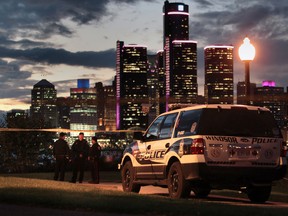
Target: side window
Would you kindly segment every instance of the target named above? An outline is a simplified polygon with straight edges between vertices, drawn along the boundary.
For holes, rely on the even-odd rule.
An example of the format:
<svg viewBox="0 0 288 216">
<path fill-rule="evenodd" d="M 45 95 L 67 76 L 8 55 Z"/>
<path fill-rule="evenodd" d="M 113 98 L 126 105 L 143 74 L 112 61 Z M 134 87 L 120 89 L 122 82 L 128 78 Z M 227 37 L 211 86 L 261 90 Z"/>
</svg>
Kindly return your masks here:
<svg viewBox="0 0 288 216">
<path fill-rule="evenodd" d="M 179 137 L 192 135 L 196 134 L 198 124 L 200 116 L 202 112 L 202 110 L 193 110 L 189 111 L 185 111 L 181 113 L 179 121 L 179 125 L 178 123 L 176 130 L 175 128 L 175 137 Z"/>
<path fill-rule="evenodd" d="M 159 117 L 152 123 L 147 132 L 145 136 L 145 140 L 149 140 L 148 141 L 152 140 L 156 140 L 158 138 L 160 130 L 160 127 L 162 122 L 165 117 L 166 116 L 161 116 Z"/>
<path fill-rule="evenodd" d="M 176 118 L 178 114 L 179 113 L 175 113 L 167 115 L 166 116 L 166 117 L 161 127 L 159 138 L 160 139 L 162 139 L 171 138 L 175 122 Z"/>
</svg>

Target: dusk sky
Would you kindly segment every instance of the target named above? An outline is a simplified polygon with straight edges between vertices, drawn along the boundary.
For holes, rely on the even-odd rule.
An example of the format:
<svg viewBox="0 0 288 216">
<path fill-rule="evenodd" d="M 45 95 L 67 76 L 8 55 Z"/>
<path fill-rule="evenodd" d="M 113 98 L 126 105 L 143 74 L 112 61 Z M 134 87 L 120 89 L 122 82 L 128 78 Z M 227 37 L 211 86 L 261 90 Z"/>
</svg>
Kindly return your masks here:
<svg viewBox="0 0 288 216">
<path fill-rule="evenodd" d="M 121 40 L 128 44 L 138 44 L 147 46 L 149 54 L 154 54 L 162 48 L 163 43 L 162 39 L 163 25 L 162 8 L 165 0 L 10 0 L 0 2 L 0 81 L 1 85 L 0 100 L 0 110 L 23 109 L 29 109 L 33 85 L 42 79 L 46 79 L 55 85 L 59 96 L 69 96 L 70 87 L 77 87 L 77 78 L 89 78 L 91 86 L 100 81 L 110 86 L 115 75 L 115 57 L 116 41 Z M 235 87 L 238 81 L 244 81 L 244 64 L 239 60 L 238 49 L 244 38 L 247 35 L 256 48 L 256 57 L 250 68 L 251 81 L 260 86 L 263 80 L 276 80 L 276 86 L 288 87 L 288 0 L 233 0 L 229 1 L 217 0 L 180 0 L 171 2 L 182 2 L 189 5 L 190 18 L 190 40 L 198 41 L 198 93 L 203 95 L 204 87 L 203 48 L 208 45 L 219 44 L 234 45 L 234 81 Z"/>
</svg>

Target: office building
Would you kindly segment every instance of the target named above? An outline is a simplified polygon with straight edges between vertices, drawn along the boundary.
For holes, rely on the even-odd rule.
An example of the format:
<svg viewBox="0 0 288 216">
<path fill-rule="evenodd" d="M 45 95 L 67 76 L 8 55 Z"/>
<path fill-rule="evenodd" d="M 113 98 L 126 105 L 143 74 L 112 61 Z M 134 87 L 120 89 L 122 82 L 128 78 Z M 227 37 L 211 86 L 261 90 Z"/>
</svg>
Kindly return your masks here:
<svg viewBox="0 0 288 216">
<path fill-rule="evenodd" d="M 147 124 L 147 115 L 142 108 L 148 103 L 147 72 L 147 47 L 139 45 L 131 44 L 133 45 L 124 45 L 124 41 L 117 41 L 116 68 L 116 119 L 117 129 L 128 129 L 134 127 L 146 128 Z"/>
<path fill-rule="evenodd" d="M 104 86 L 104 92 L 105 102 L 103 123 L 104 127 L 104 130 L 109 131 L 117 130 L 116 129 L 116 99 L 115 101 L 116 95 L 115 82 L 113 82 L 113 85 L 109 86 Z"/>
<path fill-rule="evenodd" d="M 246 97 L 245 88 L 246 90 L 245 85 L 245 81 L 241 81 L 243 82 L 238 82 L 237 85 L 237 104 L 248 104 L 248 98 Z M 256 87 L 256 83 L 250 83 L 250 97 L 253 98 L 254 98 L 255 91 Z M 253 105 L 253 100 L 252 103 Z"/>
<path fill-rule="evenodd" d="M 165 47 L 165 42 L 167 38 L 172 42 L 174 40 L 189 40 L 189 6 L 183 3 L 177 2 L 175 2 L 171 3 L 167 0 L 164 2 L 163 11 L 163 42 Z"/>
<path fill-rule="evenodd" d="M 193 41 L 185 40 L 186 41 L 179 40 L 175 40 L 172 42 L 172 46 L 170 50 L 172 59 L 170 59 L 171 63 L 166 65 L 171 65 L 170 69 L 166 68 L 166 94 L 169 98 L 168 103 L 179 103 L 183 104 L 188 103 L 196 103 L 197 96 L 198 92 L 197 81 L 197 42 Z M 167 72 L 170 71 L 170 73 Z"/>
<path fill-rule="evenodd" d="M 22 125 L 25 124 L 25 120 L 26 122 L 28 118 L 28 114 L 26 110 L 13 109 L 7 112 L 7 127 L 10 128 L 21 128 Z"/>
<path fill-rule="evenodd" d="M 156 73 L 158 77 L 158 85 L 157 89 L 159 97 L 158 103 L 159 101 L 159 107 L 157 111 L 158 116 L 161 113 L 165 112 L 166 108 L 165 109 L 166 101 L 166 80 L 164 62 L 164 50 L 159 50 L 156 55 L 155 67 Z"/>
<path fill-rule="evenodd" d="M 71 132 L 71 136 L 78 136 L 79 132 L 80 131 L 88 130 L 85 132 L 85 136 L 94 136 L 95 132 L 98 128 L 97 97 L 97 93 L 96 88 L 90 88 L 89 79 L 79 79 L 78 82 L 77 88 L 70 88 L 70 130 L 76 130 L 75 132 Z"/>
<path fill-rule="evenodd" d="M 31 99 L 30 114 L 33 119 L 42 122 L 40 123 L 41 127 L 51 128 L 58 127 L 58 113 L 56 104 L 57 98 L 57 90 L 56 90 L 54 85 L 49 82 L 45 79 L 43 79 L 34 85 L 32 90 L 31 91 Z"/>
<path fill-rule="evenodd" d="M 233 46 L 219 45 L 213 45 L 204 47 L 205 71 L 205 81 L 204 92 L 206 103 L 211 104 L 233 104 L 233 89 L 234 91 L 233 82 Z"/>
<path fill-rule="evenodd" d="M 104 121 L 105 103 L 105 97 L 103 84 L 102 82 L 98 82 L 94 84 L 96 85 L 95 86 L 97 95 L 97 108 L 98 126 L 98 130 L 104 130 L 105 128 Z"/>
<path fill-rule="evenodd" d="M 252 99 L 253 105 L 269 108 L 277 122 L 279 127 L 284 128 L 282 127 L 287 127 L 287 93 L 284 92 L 284 87 L 276 87 L 275 82 L 273 81 L 267 81 L 267 80 L 262 82 L 262 86 L 260 87 L 256 87 L 255 91 L 255 95 Z"/>
<path fill-rule="evenodd" d="M 166 0 L 163 7 L 163 21 L 164 25 L 163 34 L 164 53 L 165 83 L 165 111 L 169 110 L 169 104 L 179 103 L 182 104 L 189 104 L 197 102 L 198 87 L 197 84 L 197 42 L 189 40 L 189 6 L 180 2 L 175 2 L 171 3 Z"/>
<path fill-rule="evenodd" d="M 148 116 L 148 124 L 150 124 L 155 118 L 155 117 L 159 115 L 159 76 L 156 65 L 157 57 L 157 55 L 148 55 L 147 57 L 148 61 L 147 78 L 148 98 L 148 103 L 146 106 L 146 112 Z"/>
<path fill-rule="evenodd" d="M 70 97 L 57 97 L 57 107 L 59 119 L 59 128 L 71 129 L 70 128 Z"/>
</svg>

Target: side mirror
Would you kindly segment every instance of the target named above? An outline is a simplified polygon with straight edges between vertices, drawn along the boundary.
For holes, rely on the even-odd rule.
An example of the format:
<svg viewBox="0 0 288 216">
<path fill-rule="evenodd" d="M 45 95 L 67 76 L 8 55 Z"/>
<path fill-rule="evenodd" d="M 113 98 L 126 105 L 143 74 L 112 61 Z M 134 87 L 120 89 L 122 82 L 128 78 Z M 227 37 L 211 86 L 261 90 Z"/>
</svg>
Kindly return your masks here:
<svg viewBox="0 0 288 216">
<path fill-rule="evenodd" d="M 143 136 L 142 132 L 134 132 L 133 137 L 134 140 L 143 140 Z"/>
</svg>

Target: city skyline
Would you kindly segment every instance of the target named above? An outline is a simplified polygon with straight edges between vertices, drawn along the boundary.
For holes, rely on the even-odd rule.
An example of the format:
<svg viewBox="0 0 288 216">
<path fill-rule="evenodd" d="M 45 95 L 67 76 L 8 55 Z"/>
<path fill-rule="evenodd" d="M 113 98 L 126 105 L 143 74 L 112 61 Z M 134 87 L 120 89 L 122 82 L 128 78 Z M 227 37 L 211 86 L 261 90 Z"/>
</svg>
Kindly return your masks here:
<svg viewBox="0 0 288 216">
<path fill-rule="evenodd" d="M 148 53 L 154 54 L 163 47 L 163 24 L 162 9 L 164 0 L 125 0 L 120 2 L 115 0 L 108 1 L 96 0 L 73 1 L 41 1 L 34 3 L 28 0 L 14 0 L 0 3 L 1 12 L 0 35 L 0 80 L 1 84 L 0 103 L 0 110 L 8 111 L 15 108 L 28 109 L 31 102 L 31 91 L 34 85 L 42 79 L 46 79 L 55 85 L 59 96 L 69 96 L 69 88 L 77 86 L 77 79 L 89 78 L 91 83 L 100 82 L 110 85 L 116 74 L 116 40 L 122 40 L 129 44 L 141 44 L 147 46 Z M 287 60 L 288 34 L 288 29 L 286 25 L 288 2 L 283 0 L 275 1 L 269 0 L 264 2 L 259 0 L 245 1 L 247 0 L 224 2 L 217 0 L 193 1 L 181 0 L 169 2 L 182 2 L 189 5 L 190 19 L 189 38 L 198 42 L 198 94 L 203 95 L 204 73 L 204 46 L 215 44 L 234 45 L 234 87 L 238 81 L 244 81 L 244 65 L 239 59 L 237 52 L 243 39 L 247 34 L 256 48 L 256 58 L 251 64 L 251 81 L 259 85 L 265 80 L 275 80 L 277 86 L 288 86 L 287 78 L 288 66 Z"/>
</svg>

